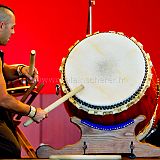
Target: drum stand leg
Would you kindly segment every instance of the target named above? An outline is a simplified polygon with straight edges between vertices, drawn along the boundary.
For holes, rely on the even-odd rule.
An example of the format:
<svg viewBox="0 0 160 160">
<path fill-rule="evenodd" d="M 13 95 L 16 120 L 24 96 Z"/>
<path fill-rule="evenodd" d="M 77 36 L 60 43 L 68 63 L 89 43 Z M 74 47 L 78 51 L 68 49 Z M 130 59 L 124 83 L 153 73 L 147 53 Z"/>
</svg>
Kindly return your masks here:
<svg viewBox="0 0 160 160">
<path fill-rule="evenodd" d="M 16 129 L 17 135 L 21 145 L 24 149 L 29 157 L 27 158 L 37 158 L 36 154 L 34 149 L 24 134 L 17 125 Z M 26 101 L 29 96 L 30 95 L 31 95 L 29 99 L 26 103 L 26 104 L 30 105 L 36 97 L 42 88 L 43 88 L 44 84 L 40 84 L 35 90 L 35 86 L 37 85 L 37 82 L 36 82 L 26 91 L 21 100 L 24 103 Z M 21 116 L 18 115 L 16 118 L 18 120 L 20 120 Z"/>
<path fill-rule="evenodd" d="M 145 119 L 144 116 L 138 116 L 138 117 L 134 119 L 134 123 L 124 128 L 116 130 L 108 131 L 102 130 L 98 130 L 87 126 L 83 124 L 82 125 L 79 118 L 73 117 L 71 119 L 72 122 L 78 126 L 81 130 L 82 135 L 80 141 L 75 144 L 69 145 L 57 150 L 52 147 L 48 145 L 43 145 L 38 148 L 37 149 L 36 153 L 37 153 L 38 158 L 47 158 L 52 155 L 75 155 L 92 154 L 96 154 L 100 155 L 101 154 L 105 155 L 110 154 L 125 154 L 136 157 L 159 157 L 160 155 L 160 148 L 154 146 L 147 143 L 143 143 L 137 140 L 135 134 L 135 128 L 137 124 Z"/>
<path fill-rule="evenodd" d="M 27 158 L 37 158 L 36 154 L 34 149 L 24 134 L 19 128 L 18 126 L 16 129 L 17 135 L 21 145 L 24 149 L 29 157 Z"/>
</svg>

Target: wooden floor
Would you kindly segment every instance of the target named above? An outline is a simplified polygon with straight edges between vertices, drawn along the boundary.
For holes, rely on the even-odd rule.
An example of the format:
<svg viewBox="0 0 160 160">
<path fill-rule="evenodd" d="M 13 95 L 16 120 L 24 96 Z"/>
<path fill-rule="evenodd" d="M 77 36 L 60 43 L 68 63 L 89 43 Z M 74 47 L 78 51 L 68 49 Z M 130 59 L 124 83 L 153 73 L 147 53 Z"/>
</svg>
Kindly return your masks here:
<svg viewBox="0 0 160 160">
<path fill-rule="evenodd" d="M 140 157 L 142 158 L 138 157 L 135 157 L 134 160 L 160 160 L 160 157 Z M 128 156 L 130 155 L 122 155 L 122 160 L 130 160 L 133 159 Z"/>
<path fill-rule="evenodd" d="M 136 158 L 133 160 L 160 160 L 160 158 L 154 158 L 156 157 L 152 158 L 146 158 L 148 157 L 144 158 Z M 122 160 L 132 160 L 130 158 L 124 157 L 123 156 Z"/>
<path fill-rule="evenodd" d="M 160 160 L 160 156 L 159 158 L 157 157 L 152 157 L 154 158 L 148 157 L 150 158 L 144 157 L 146 158 L 142 157 L 144 158 L 129 157 L 129 155 L 121 155 L 111 154 L 109 155 L 56 155 L 50 156 L 50 159 L 53 160 L 133 160 L 131 159 L 136 160 Z"/>
</svg>

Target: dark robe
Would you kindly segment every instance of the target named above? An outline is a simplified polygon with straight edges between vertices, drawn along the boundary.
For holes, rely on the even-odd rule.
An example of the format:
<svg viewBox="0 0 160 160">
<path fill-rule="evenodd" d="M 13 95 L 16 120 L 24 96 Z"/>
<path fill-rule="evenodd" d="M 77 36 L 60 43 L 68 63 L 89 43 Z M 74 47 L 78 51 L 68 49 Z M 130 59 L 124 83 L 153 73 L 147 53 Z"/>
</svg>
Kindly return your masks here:
<svg viewBox="0 0 160 160">
<path fill-rule="evenodd" d="M 14 126 L 13 119 L 13 113 L 11 111 L 4 108 L 0 106 L 0 158 L 21 158 L 21 151 L 19 142 L 17 136 L 16 131 L 16 127 Z M 2 65 L 4 63 L 3 60 L 4 55 L 3 52 L 0 51 L 0 57 L 2 61 Z M 3 72 L 3 67 L 2 70 Z"/>
</svg>

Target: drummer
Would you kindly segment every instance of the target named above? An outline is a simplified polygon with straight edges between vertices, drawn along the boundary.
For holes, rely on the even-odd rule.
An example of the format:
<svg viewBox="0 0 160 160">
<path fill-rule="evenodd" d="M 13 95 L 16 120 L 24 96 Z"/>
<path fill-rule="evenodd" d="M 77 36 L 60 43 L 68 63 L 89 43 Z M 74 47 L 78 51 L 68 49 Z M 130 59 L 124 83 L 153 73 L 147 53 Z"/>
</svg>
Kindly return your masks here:
<svg viewBox="0 0 160 160">
<path fill-rule="evenodd" d="M 40 108 L 36 108 L 23 103 L 16 99 L 12 96 L 7 93 L 6 85 L 6 81 L 11 81 L 17 79 L 21 77 L 25 77 L 29 79 L 31 83 L 32 83 L 38 80 L 38 72 L 36 68 L 34 69 L 34 73 L 32 78 L 29 74 L 29 66 L 23 65 L 7 65 L 3 60 L 4 55 L 1 51 L 0 54 L 0 158 L 21 158 L 21 152 L 19 143 L 17 137 L 15 128 L 16 126 L 13 119 L 12 118 L 12 113 L 18 113 L 18 114 L 23 116 L 27 116 L 31 118 L 36 122 L 38 123 L 42 120 L 47 117 L 47 113 L 43 110 Z M 5 46 L 11 37 L 11 35 L 15 33 L 14 26 L 15 28 L 15 18 L 14 11 L 8 7 L 3 5 L 0 5 L 0 44 L 1 46 Z"/>
</svg>

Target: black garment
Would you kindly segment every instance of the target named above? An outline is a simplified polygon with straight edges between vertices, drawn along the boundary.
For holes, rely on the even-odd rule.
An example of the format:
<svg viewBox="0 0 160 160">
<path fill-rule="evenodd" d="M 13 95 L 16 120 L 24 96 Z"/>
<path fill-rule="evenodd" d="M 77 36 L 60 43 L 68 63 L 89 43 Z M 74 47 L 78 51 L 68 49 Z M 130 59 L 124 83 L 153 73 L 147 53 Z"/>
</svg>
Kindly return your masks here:
<svg viewBox="0 0 160 160">
<path fill-rule="evenodd" d="M 149 135 L 145 140 L 146 142 L 156 146 L 159 147 L 160 147 L 160 120 L 157 125 L 157 127 L 154 132 Z"/>
<path fill-rule="evenodd" d="M 4 121 L 0 121 L 0 158 L 21 158 L 21 154 L 20 147 L 19 143 L 16 137 L 13 133 L 11 129 L 8 127 Z"/>
<path fill-rule="evenodd" d="M 19 144 L 16 132 L 15 126 L 14 126 L 12 113 L 8 110 L 3 108 L 0 106 L 0 158 L 21 158 L 21 153 L 20 144 Z M 2 64 L 3 62 L 3 52 L 0 52 L 0 57 L 2 60 Z"/>
</svg>

